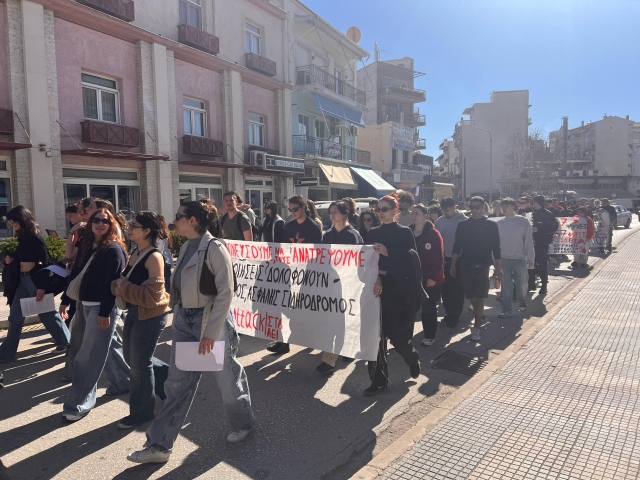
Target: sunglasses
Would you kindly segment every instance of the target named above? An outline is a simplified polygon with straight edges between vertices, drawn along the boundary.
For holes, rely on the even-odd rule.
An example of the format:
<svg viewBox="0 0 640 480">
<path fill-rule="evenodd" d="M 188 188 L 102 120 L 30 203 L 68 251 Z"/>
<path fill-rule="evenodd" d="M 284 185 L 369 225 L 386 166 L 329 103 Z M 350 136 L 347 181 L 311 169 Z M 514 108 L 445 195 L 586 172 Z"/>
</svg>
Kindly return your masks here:
<svg viewBox="0 0 640 480">
<path fill-rule="evenodd" d="M 129 225 L 129 229 L 141 228 L 145 228 L 142 225 L 130 223 Z"/>
<path fill-rule="evenodd" d="M 288 210 L 290 213 L 294 213 L 298 212 L 298 210 L 302 207 L 298 207 L 294 208 L 288 208 Z"/>
<path fill-rule="evenodd" d="M 96 225 L 101 224 L 107 225 L 111 225 L 112 221 L 107 218 L 99 218 L 95 217 L 92 219 L 92 223 Z"/>
<path fill-rule="evenodd" d="M 188 215 L 181 213 L 176 213 L 175 217 L 175 221 L 178 221 L 182 218 L 187 218 L 188 216 Z"/>
<path fill-rule="evenodd" d="M 374 211 L 377 212 L 381 212 L 385 213 L 393 210 L 393 208 L 387 207 L 381 207 L 379 208 L 375 208 Z"/>
<path fill-rule="evenodd" d="M 368 217 L 364 218 L 363 217 L 363 222 L 373 222 L 373 219 Z"/>
<path fill-rule="evenodd" d="M 469 208 L 471 210 L 482 210 L 484 207 L 480 205 L 470 205 Z"/>
</svg>

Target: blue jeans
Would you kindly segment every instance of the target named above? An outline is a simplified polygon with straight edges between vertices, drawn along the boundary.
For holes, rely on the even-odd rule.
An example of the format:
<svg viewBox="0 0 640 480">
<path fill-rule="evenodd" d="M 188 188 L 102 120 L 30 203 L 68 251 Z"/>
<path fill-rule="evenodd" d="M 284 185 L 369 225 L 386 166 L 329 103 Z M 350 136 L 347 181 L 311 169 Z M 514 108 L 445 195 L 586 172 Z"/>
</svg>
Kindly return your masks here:
<svg viewBox="0 0 640 480">
<path fill-rule="evenodd" d="M 141 424 L 154 419 L 155 393 L 164 392 L 163 386 L 168 374 L 168 365 L 153 356 L 158 340 L 168 321 L 168 312 L 145 320 L 138 320 L 138 305 L 129 304 L 124 324 L 123 335 L 123 342 L 124 358 L 131 368 L 130 413 L 130 419 L 132 424 Z"/>
<path fill-rule="evenodd" d="M 175 365 L 175 348 L 177 342 L 200 342 L 203 308 L 187 309 L 177 306 L 174 308 L 173 335 L 168 378 L 164 385 L 167 398 L 161 412 L 152 423 L 146 433 L 147 439 L 145 447 L 150 446 L 163 451 L 171 451 L 175 441 L 185 421 L 199 383 L 201 372 L 179 370 Z M 223 370 L 212 373 L 222 397 L 224 410 L 233 431 L 253 428 L 256 420 L 252 408 L 247 376 L 242 366 L 236 359 L 239 337 L 235 327 L 231 311 L 229 311 L 226 321 L 217 339 L 225 341 L 225 353 Z M 215 409 L 211 407 L 211 411 L 206 414 L 215 414 Z"/>
<path fill-rule="evenodd" d="M 6 338 L 0 347 L 0 361 L 5 362 L 14 360 L 18 349 L 21 333 L 25 319 L 22 313 L 20 300 L 23 298 L 35 297 L 37 293 L 37 289 L 30 276 L 21 276 L 18 287 L 10 308 L 10 312 L 8 320 L 9 326 Z M 57 312 L 52 311 L 38 315 L 41 321 L 55 342 L 59 346 L 65 346 L 69 345 L 70 336 L 69 331 L 63 320 Z"/>
<path fill-rule="evenodd" d="M 512 312 L 512 301 L 514 284 L 516 291 L 516 297 L 522 306 L 526 305 L 526 297 L 528 289 L 528 281 L 527 260 L 523 259 L 519 260 L 502 258 L 501 263 L 501 267 L 504 274 L 501 285 L 501 296 L 503 301 L 502 312 Z"/>
<path fill-rule="evenodd" d="M 124 371 L 124 366 L 128 367 L 121 356 L 121 364 L 119 359 L 107 361 L 113 343 L 117 321 L 121 313 L 115 306 L 110 313 L 110 326 L 104 330 L 98 330 L 98 319 L 100 306 L 90 306 L 82 305 L 83 313 L 86 320 L 84 334 L 81 347 L 75 357 L 73 365 L 72 387 L 63 407 L 64 413 L 75 414 L 86 414 L 95 406 L 96 398 L 97 383 L 104 369 L 108 377 L 118 381 L 118 385 L 113 385 L 117 390 L 110 393 L 118 394 L 126 392 L 129 387 L 129 378 L 115 372 Z"/>
</svg>

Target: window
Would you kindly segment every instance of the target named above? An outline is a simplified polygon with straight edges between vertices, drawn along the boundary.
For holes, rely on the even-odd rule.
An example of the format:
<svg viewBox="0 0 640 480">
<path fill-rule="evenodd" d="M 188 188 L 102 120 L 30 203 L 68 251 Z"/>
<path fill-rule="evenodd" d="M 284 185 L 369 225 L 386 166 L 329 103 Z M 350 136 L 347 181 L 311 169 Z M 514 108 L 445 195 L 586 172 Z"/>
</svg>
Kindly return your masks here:
<svg viewBox="0 0 640 480">
<path fill-rule="evenodd" d="M 403 162 L 404 164 L 408 164 L 409 162 L 409 151 L 405 150 L 403 150 Z"/>
<path fill-rule="evenodd" d="M 83 104 L 84 118 L 113 123 L 119 123 L 119 104 L 117 86 L 116 81 L 109 79 L 82 73 L 82 80 Z"/>
<path fill-rule="evenodd" d="M 253 114 L 249 114 L 249 144 L 253 146 L 265 146 L 264 131 L 265 127 L 264 122 L 264 117 L 257 115 Z"/>
<path fill-rule="evenodd" d="M 396 169 L 397 167 L 397 149 L 393 148 L 392 149 L 392 169 Z"/>
<path fill-rule="evenodd" d="M 326 133 L 325 124 L 324 120 L 317 120 L 317 118 L 314 122 L 315 136 L 317 138 L 323 139 L 326 138 Z"/>
<path fill-rule="evenodd" d="M 299 114 L 299 130 L 298 134 L 301 135 L 309 136 L 311 135 L 310 126 L 310 119 L 307 115 Z"/>
<path fill-rule="evenodd" d="M 260 56 L 261 52 L 261 29 L 249 23 L 245 23 L 245 47 L 246 53 L 254 53 Z"/>
<path fill-rule="evenodd" d="M 180 24 L 187 24 L 193 27 L 202 30 L 201 13 L 201 9 L 200 0 L 179 0 L 179 18 Z"/>
<path fill-rule="evenodd" d="M 204 102 L 187 98 L 185 97 L 183 100 L 184 133 L 184 135 L 190 135 L 204 137 L 206 129 L 206 111 Z"/>
<path fill-rule="evenodd" d="M 399 104 L 395 103 L 383 102 L 382 105 L 382 113 L 383 117 L 388 117 L 389 120 L 399 119 Z"/>
<path fill-rule="evenodd" d="M 336 79 L 335 84 L 335 90 L 337 94 L 343 95 L 343 89 L 342 72 L 338 69 L 334 69 L 335 79 Z"/>
<path fill-rule="evenodd" d="M 123 214 L 127 220 L 131 220 L 136 212 L 141 211 L 140 190 L 140 186 L 129 186 L 114 184 L 90 184 L 80 181 L 81 183 L 64 183 L 65 205 L 70 205 L 87 196 L 93 196 L 111 201 L 114 205 L 117 211 Z"/>
</svg>

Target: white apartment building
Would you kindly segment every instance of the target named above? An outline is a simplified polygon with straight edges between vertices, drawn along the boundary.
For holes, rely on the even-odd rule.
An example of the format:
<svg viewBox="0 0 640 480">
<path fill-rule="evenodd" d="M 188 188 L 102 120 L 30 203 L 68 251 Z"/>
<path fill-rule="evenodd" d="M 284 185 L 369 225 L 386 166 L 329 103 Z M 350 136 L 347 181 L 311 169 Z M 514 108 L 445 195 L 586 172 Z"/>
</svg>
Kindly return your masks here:
<svg viewBox="0 0 640 480">
<path fill-rule="evenodd" d="M 529 115 L 529 90 L 513 90 L 511 91 L 495 91 L 491 94 L 489 102 L 477 103 L 463 111 L 463 118 L 456 124 L 453 139 L 454 144 L 458 151 L 459 166 L 462 177 L 461 187 L 462 195 L 468 197 L 476 194 L 489 195 L 490 190 L 494 190 L 494 196 L 498 195 L 499 183 L 503 170 L 504 155 L 513 136 L 517 134 L 527 134 L 531 121 Z"/>
</svg>

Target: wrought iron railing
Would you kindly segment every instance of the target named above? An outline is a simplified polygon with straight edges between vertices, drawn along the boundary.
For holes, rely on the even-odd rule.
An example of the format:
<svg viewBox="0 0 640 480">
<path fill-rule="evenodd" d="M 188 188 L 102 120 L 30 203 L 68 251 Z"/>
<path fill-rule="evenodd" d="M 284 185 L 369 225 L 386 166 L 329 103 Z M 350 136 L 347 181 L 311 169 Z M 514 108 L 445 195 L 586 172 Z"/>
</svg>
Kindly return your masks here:
<svg viewBox="0 0 640 480">
<path fill-rule="evenodd" d="M 335 159 L 348 161 L 365 165 L 371 165 L 371 152 L 364 150 L 358 149 L 350 145 L 344 145 L 324 139 L 302 135 L 293 135 L 293 155 L 304 155 Z"/>
<path fill-rule="evenodd" d="M 366 105 L 366 93 L 360 90 L 320 68 L 314 65 L 309 65 L 296 68 L 296 85 L 315 84 L 321 85 L 330 90 L 342 96 L 350 99 L 361 105 Z"/>
</svg>

